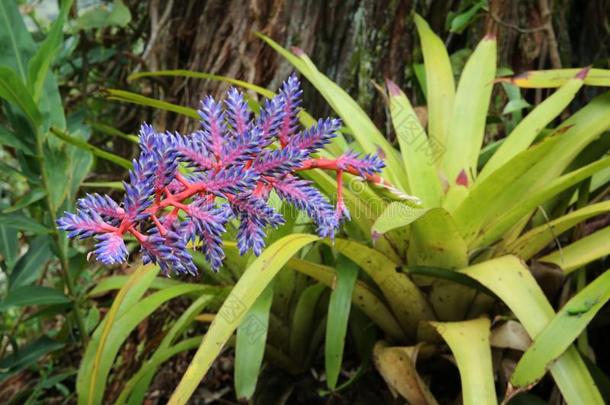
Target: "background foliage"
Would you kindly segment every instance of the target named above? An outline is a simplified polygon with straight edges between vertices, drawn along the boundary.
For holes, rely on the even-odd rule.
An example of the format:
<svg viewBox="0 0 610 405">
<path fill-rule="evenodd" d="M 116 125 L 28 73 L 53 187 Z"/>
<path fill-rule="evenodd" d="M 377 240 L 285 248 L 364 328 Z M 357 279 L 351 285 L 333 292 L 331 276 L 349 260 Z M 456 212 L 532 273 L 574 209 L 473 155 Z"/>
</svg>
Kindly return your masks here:
<svg viewBox="0 0 610 405">
<path fill-rule="evenodd" d="M 140 403 L 146 400 L 183 403 L 189 398 L 251 399 L 254 403 L 333 401 L 448 403 L 462 397 L 465 403 L 525 402 L 608 402 L 610 355 L 604 341 L 608 328 L 608 200 L 608 69 L 608 1 L 411 1 L 277 2 L 165 1 L 11 1 L 0 2 L 1 191 L 0 212 L 0 397 L 11 403 Z M 327 149 L 330 157 L 350 146 L 370 153 L 382 146 L 389 165 L 384 175 L 403 191 L 423 199 L 422 206 L 350 178 L 344 194 L 354 219 L 334 245 L 316 241 L 305 218 L 293 211 L 288 225 L 270 235 L 267 251 L 259 258 L 240 256 L 228 240 L 226 267 L 218 274 L 210 273 L 199 256 L 199 278 L 159 279 L 155 268 L 138 266 L 108 269 L 86 259 L 90 244 L 69 244 L 53 223 L 83 192 L 117 192 L 137 149 L 133 134 L 143 120 L 163 129 L 194 128 L 197 102 L 205 92 L 217 95 L 231 84 L 246 87 L 255 107 L 294 69 L 307 80 L 302 123 L 327 114 L 340 115 L 346 124 L 343 137 Z M 594 69 L 532 75 L 486 87 L 496 77 L 532 70 L 584 66 Z M 321 171 L 311 177 L 331 198 L 337 190 L 335 180 Z M 430 137 L 424 148 L 413 148 L 411 133 Z M 433 140 L 440 140 L 443 151 L 436 155 Z"/>
</svg>

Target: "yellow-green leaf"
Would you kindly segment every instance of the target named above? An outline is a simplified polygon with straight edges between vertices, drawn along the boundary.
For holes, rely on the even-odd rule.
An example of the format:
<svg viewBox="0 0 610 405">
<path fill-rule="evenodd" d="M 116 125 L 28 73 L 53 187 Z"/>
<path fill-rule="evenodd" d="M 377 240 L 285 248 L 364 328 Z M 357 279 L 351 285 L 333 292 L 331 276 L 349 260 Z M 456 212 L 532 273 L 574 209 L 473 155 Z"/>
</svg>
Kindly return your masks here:
<svg viewBox="0 0 610 405">
<path fill-rule="evenodd" d="M 565 273 L 569 273 L 585 265 L 586 264 L 610 254 L 610 226 L 595 232 L 561 249 L 539 259 L 541 262 L 552 263 L 560 267 Z"/>
<path fill-rule="evenodd" d="M 442 149 L 433 149 L 434 142 L 429 143 L 426 133 L 406 96 L 394 82 L 387 80 L 390 110 L 392 121 L 400 147 L 401 152 L 408 179 L 410 193 L 421 199 L 425 207 L 435 207 L 440 205 L 443 193 L 435 164 L 435 154 L 442 153 Z"/>
<path fill-rule="evenodd" d="M 583 84 L 587 71 L 579 72 L 576 77 L 569 80 L 551 96 L 546 99 L 527 115 L 507 137 L 496 152 L 492 156 L 481 172 L 476 181 L 481 181 L 516 155 L 527 148 L 535 139 L 538 134 L 569 105 Z"/>
<path fill-rule="evenodd" d="M 342 239 L 337 239 L 332 247 L 360 266 L 362 270 L 366 272 L 380 288 L 401 326 L 407 335 L 414 336 L 416 332 L 418 323 L 423 320 L 434 320 L 434 314 L 425 298 L 419 289 L 407 275 L 396 270 L 399 263 L 393 261 L 381 253 L 373 249 L 354 241 Z"/>
<path fill-rule="evenodd" d="M 511 77 L 505 77 L 497 79 L 498 82 L 509 82 L 524 88 L 549 88 L 560 87 L 576 75 L 582 68 L 573 68 L 571 69 L 559 69 L 547 70 L 527 71 Z M 595 86 L 601 86 L 610 87 L 610 70 L 604 69 L 590 69 L 589 73 L 584 81 L 584 85 Z"/>
<path fill-rule="evenodd" d="M 454 108 L 455 86 L 451 64 L 448 54 L 443 42 L 430 28 L 426 21 L 415 13 L 415 21 L 421 43 L 421 47 L 423 55 L 426 80 L 426 94 L 429 120 L 428 131 L 430 138 L 430 147 L 432 151 L 441 151 L 434 155 L 435 161 L 439 161 L 447 146 L 447 139 L 449 132 L 451 116 Z"/>
<path fill-rule="evenodd" d="M 199 120 L 201 118 L 195 109 L 190 108 L 151 98 L 127 91 L 115 89 L 106 89 L 105 91 L 108 95 L 108 100 L 113 100 L 140 105 L 173 112 L 190 117 L 191 118 Z"/>
<path fill-rule="evenodd" d="M 490 341 L 490 321 L 486 317 L 472 320 L 457 322 L 435 322 L 431 323 L 449 346 L 456 360 L 460 375 L 462 390 L 462 401 L 464 405 L 474 405 L 497 404 L 494 381 L 494 373 L 492 365 Z"/>
<path fill-rule="evenodd" d="M 185 405 L 230 337 L 244 319 L 249 308 L 290 258 L 294 254 L 303 247 L 319 239 L 316 235 L 294 234 L 280 239 L 267 248 L 245 271 L 223 304 L 211 325 L 194 357 L 171 397 L 168 403 L 172 405 Z"/>
<path fill-rule="evenodd" d="M 505 247 L 505 252 L 514 254 L 524 260 L 528 260 L 564 232 L 585 220 L 606 213 L 610 211 L 610 201 L 605 201 L 600 203 L 592 204 L 583 208 L 574 211 L 561 217 L 532 229 Z"/>
<path fill-rule="evenodd" d="M 610 271 L 606 271 L 567 302 L 553 319 L 536 338 L 532 345 L 524 354 L 520 360 L 511 378 L 511 385 L 518 387 L 526 387 L 541 379 L 544 375 L 551 362 L 561 355 L 583 331 L 597 313 L 610 298 Z"/>
<path fill-rule="evenodd" d="M 461 270 L 464 274 L 475 279 L 495 293 L 511 310 L 522 324 L 532 339 L 536 338 L 554 317 L 555 313 L 540 287 L 527 267 L 517 258 L 513 256 L 505 256 L 476 264 Z M 583 360 L 575 347 L 571 347 L 550 366 L 550 371 L 567 403 L 603 404 L 603 400 Z"/>
<path fill-rule="evenodd" d="M 486 36 L 479 44 L 466 63 L 458 85 L 447 139 L 446 150 L 442 156 L 444 173 L 450 184 L 455 184 L 459 174 L 464 173 L 470 183 L 476 171 L 479 154 L 482 144 L 485 131 L 486 120 L 492 91 L 496 68 L 496 38 L 491 36 Z"/>
</svg>

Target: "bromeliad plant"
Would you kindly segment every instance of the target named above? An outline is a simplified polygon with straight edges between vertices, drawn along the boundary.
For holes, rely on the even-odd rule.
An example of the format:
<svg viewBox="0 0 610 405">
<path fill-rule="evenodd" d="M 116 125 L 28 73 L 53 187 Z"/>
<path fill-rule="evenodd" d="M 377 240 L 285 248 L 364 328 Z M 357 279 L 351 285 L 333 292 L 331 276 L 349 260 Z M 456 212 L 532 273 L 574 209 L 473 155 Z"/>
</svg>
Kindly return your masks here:
<svg viewBox="0 0 610 405">
<path fill-rule="evenodd" d="M 126 192 L 122 207 L 108 196 L 89 195 L 79 200 L 76 214 L 68 213 L 58 220 L 58 228 L 69 232 L 68 237 L 94 237 L 98 240 L 94 254 L 102 262 L 109 265 L 124 262 L 128 254 L 124 239 L 126 233 L 133 235 L 141 245 L 144 263 L 157 263 L 168 276 L 170 272 L 195 274 L 197 269 L 186 247 L 189 242 L 198 243 L 212 269 L 216 271 L 221 267 L 224 257 L 222 238 L 227 222 L 233 217 L 239 221 L 237 240 L 240 253 L 244 255 L 250 248 L 257 257 L 264 248 L 265 226 L 278 227 L 285 219 L 267 202 L 272 191 L 284 201 L 306 212 L 315 223 L 319 236 L 333 238 L 340 222 L 349 215 L 342 198 L 341 187 L 343 172 L 350 173 L 378 182 L 382 180 L 376 175 L 385 165 L 375 153 L 361 157 L 351 150 L 335 159 L 314 158 L 314 154 L 333 138 L 341 125 L 338 119 L 326 119 L 307 129 L 298 130 L 297 115 L 302 91 L 296 76 L 291 76 L 283 85 L 277 97 L 267 101 L 257 117 L 253 117 L 242 94 L 234 88 L 227 93 L 225 107 L 210 96 L 201 102 L 200 116 L 202 129 L 187 136 L 169 132 L 159 133 L 146 123 L 142 126 L 139 137 L 140 155 L 130 172 L 130 182 L 124 184 Z M 324 195 L 307 181 L 299 178 L 296 172 L 319 168 L 336 171 L 339 192 L 335 210 Z"/>
<path fill-rule="evenodd" d="M 397 85 L 387 81 L 390 112 L 401 151 L 394 149 L 352 98 L 319 71 L 302 50 L 287 51 L 267 37 L 260 36 L 299 70 L 320 92 L 350 130 L 350 138 L 338 133 L 312 161 L 307 156 L 287 172 L 318 167 L 337 170 L 337 179 L 318 169 L 301 171 L 327 194 L 336 192 L 352 214 L 354 226 L 346 229 L 347 238 L 336 238 L 333 244 L 314 235 L 297 233 L 278 239 L 244 270 L 245 262 L 226 264 L 240 276 L 201 341 L 170 344 L 184 325 L 171 329 L 159 355 L 155 354 L 147 364 L 156 367 L 173 353 L 200 346 L 169 403 L 184 405 L 236 330 L 236 386 L 239 397 L 252 397 L 264 352 L 284 365 L 304 351 L 316 352 L 320 334 L 313 327 L 313 311 L 325 285 L 332 286 L 326 315 L 324 349 L 328 388 L 336 390 L 348 321 L 359 325 L 361 311 L 377 325 L 385 337 L 373 349 L 376 366 L 389 385 L 411 403 L 436 403 L 435 397 L 416 370 L 416 360 L 444 352 L 443 339 L 455 357 L 461 378 L 464 404 L 492 404 L 532 387 L 549 370 L 567 403 L 603 403 L 603 399 L 579 351 L 572 344 L 609 297 L 608 271 L 587 286 L 580 281 L 577 294 L 556 313 L 525 262 L 555 264 L 567 276 L 610 252 L 607 238 L 610 228 L 603 228 L 559 250 L 553 242 L 579 223 L 610 210 L 608 202 L 582 203 L 588 199 L 602 198 L 609 179 L 608 142 L 596 140 L 610 127 L 610 94 L 602 94 L 558 126 L 552 125 L 583 85 L 610 85 L 607 71 L 587 69 L 534 72 L 511 78 L 496 79 L 496 41 L 492 34 L 485 37 L 468 60 L 456 89 L 449 56 L 441 41 L 421 18 L 415 17 L 425 61 L 425 89 L 429 121 L 426 129 Z M 109 338 L 154 279 L 148 268 L 139 268 L 123 286 L 109 313 L 113 316 L 97 329 L 82 366 L 77 387 L 83 403 L 101 402 L 104 381 L 118 349 Z M 560 88 L 519 122 L 505 140 L 482 148 L 494 81 L 499 80 L 513 98 L 518 92 L 514 86 Z M 343 188 L 343 176 L 353 181 L 348 172 L 388 185 L 378 177 L 337 165 L 349 147 L 373 157 L 379 148 L 383 151 L 385 166 L 380 173 L 403 193 L 421 197 L 421 205 L 411 200 L 389 200 L 368 185 L 349 189 Z M 148 206 L 141 212 L 152 218 L 136 231 L 148 238 L 160 236 L 165 214 L 176 224 L 186 221 L 175 210 L 188 212 L 189 201 L 181 208 L 175 204 L 155 220 Z M 492 364 L 492 347 L 525 351 L 512 375 L 497 375 Z M 222 174 L 206 168 L 203 174 L 179 173 L 186 181 L 176 183 L 178 190 L 160 193 L 159 202 L 178 194 L 200 181 Z M 248 339 L 253 318 L 270 338 L 290 343 L 286 347 L 266 345 L 266 339 Z M 291 274 L 285 266 L 320 282 L 305 288 L 281 279 Z M 110 90 L 113 99 L 157 106 L 156 101 L 118 90 Z M 220 77 L 201 73 L 171 71 L 136 74 L 132 78 L 177 74 L 216 80 Z M 271 303 L 294 295 L 299 301 L 279 318 Z M 507 314 L 491 304 L 500 299 L 512 311 L 511 322 L 490 324 L 490 317 Z M 255 245 L 239 237 L 236 244 L 225 242 L 226 258 Z M 232 205 L 233 191 L 219 188 L 213 200 L 223 197 L 232 215 L 241 215 Z M 133 389 L 141 399 L 148 385 L 129 381 L 122 399 Z M 222 78 L 273 99 L 272 92 L 247 83 Z M 244 189 L 251 192 L 278 179 L 262 180 L 260 172 L 254 183 Z M 165 103 L 160 106 L 192 116 L 195 111 Z M 297 118 L 308 127 L 315 122 L 302 110 Z M 169 298 L 171 288 L 196 288 L 176 285 L 152 294 Z M 290 141 L 279 138 L 278 153 L 290 148 Z M 322 236 L 331 235 L 330 228 L 317 221 Z M 156 196 L 153 190 L 146 198 L 154 208 Z M 352 334 L 355 341 L 362 338 L 364 327 Z M 381 169 L 378 158 L 368 158 L 374 168 Z M 339 204 L 332 217 L 339 218 L 344 208 Z M 518 327 L 520 339 L 509 332 Z M 579 348 L 586 347 L 586 340 L 579 339 Z M 496 394 L 496 376 L 502 391 Z M 304 230 L 293 224 L 289 231 Z M 350 302 L 362 311 L 350 310 Z M 307 252 L 293 258 L 302 249 Z"/>
</svg>

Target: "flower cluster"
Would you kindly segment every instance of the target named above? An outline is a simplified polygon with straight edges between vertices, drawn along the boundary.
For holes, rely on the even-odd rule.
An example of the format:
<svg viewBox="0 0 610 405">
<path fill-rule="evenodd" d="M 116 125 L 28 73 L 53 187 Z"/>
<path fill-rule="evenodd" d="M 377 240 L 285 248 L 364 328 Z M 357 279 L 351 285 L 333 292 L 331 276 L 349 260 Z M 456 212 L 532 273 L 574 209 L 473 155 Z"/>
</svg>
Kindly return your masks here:
<svg viewBox="0 0 610 405">
<path fill-rule="evenodd" d="M 139 136 L 141 152 L 129 174 L 129 182 L 124 182 L 125 196 L 122 205 L 108 197 L 96 194 L 86 196 L 78 201 L 76 213 L 67 213 L 58 220 L 58 228 L 69 232 L 68 237 L 96 238 L 95 253 L 98 260 L 108 265 L 124 262 L 129 255 L 123 238 L 126 233 L 133 235 L 140 243 L 144 262 L 157 263 L 166 274 L 173 272 L 195 274 L 197 269 L 187 248 L 189 243 L 200 247 L 213 270 L 219 270 L 224 258 L 222 236 L 228 223 L 234 221 L 237 228 L 237 242 L 241 255 L 251 249 L 258 256 L 264 247 L 266 227 L 279 227 L 285 219 L 267 203 L 272 191 L 285 202 L 305 211 L 315 224 L 320 236 L 333 238 L 342 219 L 349 216 L 342 199 L 342 174 L 346 172 L 375 180 L 384 163 L 377 155 L 367 155 L 361 158 L 351 150 L 336 159 L 323 159 L 312 156 L 334 137 L 342 122 L 336 119 L 321 119 L 311 128 L 300 130 L 297 117 L 302 92 L 297 77 L 291 76 L 282 86 L 277 96 L 265 102 L 257 117 L 252 114 L 242 93 L 235 89 L 229 90 L 223 104 L 208 96 L 200 103 L 201 129 L 187 136 L 176 133 L 158 132 L 147 124 L 142 125 Z M 336 207 L 332 206 L 325 196 L 309 182 L 298 177 L 297 171 L 318 168 L 336 171 L 339 190 Z"/>
</svg>

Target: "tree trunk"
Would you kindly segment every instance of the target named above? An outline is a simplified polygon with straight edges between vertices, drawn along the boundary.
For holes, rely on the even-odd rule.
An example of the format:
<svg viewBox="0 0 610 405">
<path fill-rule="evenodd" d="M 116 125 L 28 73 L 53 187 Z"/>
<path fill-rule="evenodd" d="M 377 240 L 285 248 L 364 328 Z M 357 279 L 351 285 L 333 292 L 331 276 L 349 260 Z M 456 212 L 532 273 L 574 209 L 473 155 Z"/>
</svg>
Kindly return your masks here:
<svg viewBox="0 0 610 405">
<path fill-rule="evenodd" d="M 415 105 L 424 103 L 422 93 L 413 74 L 412 63 L 422 63 L 422 57 L 412 16 L 414 11 L 421 13 L 449 47 L 450 53 L 463 49 L 473 49 L 486 31 L 496 31 L 499 43 L 499 66 L 512 68 L 516 72 L 530 69 L 549 68 L 559 62 L 564 66 L 583 66 L 596 62 L 608 68 L 608 15 L 610 4 L 608 0 L 571 1 L 567 0 L 491 0 L 489 10 L 480 12 L 479 18 L 460 35 L 449 33 L 446 28 L 449 13 L 463 11 L 462 2 L 453 0 L 415 1 L 409 0 L 252 0 L 247 2 L 232 0 L 151 0 L 147 5 L 133 3 L 140 13 L 149 13 L 150 28 L 144 53 L 142 70 L 182 69 L 228 76 L 274 89 L 295 69 L 254 34 L 260 32 L 270 37 L 286 48 L 299 47 L 307 53 L 319 69 L 348 92 L 364 109 L 383 132 L 390 134 L 384 100 L 375 87 L 387 77 L 398 83 L 407 93 Z M 138 88 L 151 96 L 195 108 L 204 94 L 220 95 L 229 85 L 221 82 L 180 78 L 165 78 L 152 82 L 160 85 Z M 331 113 L 328 105 L 308 83 L 304 83 L 304 107 L 316 117 Z M 196 124 L 191 120 L 168 113 L 157 112 L 154 119 L 156 126 L 180 130 L 192 129 Z M 548 32 L 543 29 L 547 14 L 556 38 L 556 42 L 549 42 Z M 464 59 L 455 58 L 456 72 L 460 72 Z"/>
</svg>

